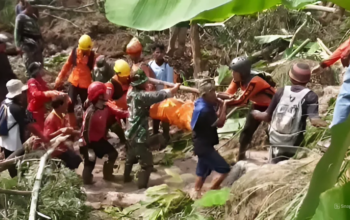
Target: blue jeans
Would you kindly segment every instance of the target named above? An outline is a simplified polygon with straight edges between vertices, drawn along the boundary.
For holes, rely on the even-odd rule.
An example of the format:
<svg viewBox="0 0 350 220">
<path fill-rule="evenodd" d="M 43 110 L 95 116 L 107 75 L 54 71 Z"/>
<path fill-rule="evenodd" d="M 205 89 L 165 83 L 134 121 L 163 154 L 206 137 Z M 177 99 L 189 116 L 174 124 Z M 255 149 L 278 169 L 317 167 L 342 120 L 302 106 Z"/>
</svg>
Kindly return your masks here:
<svg viewBox="0 0 350 220">
<path fill-rule="evenodd" d="M 345 73 L 344 76 L 344 80 L 342 86 L 341 84 L 340 92 L 337 98 L 334 111 L 332 123 L 331 123 L 330 127 L 341 123 L 345 121 L 348 117 L 350 113 L 350 68 L 348 68 Z"/>
</svg>

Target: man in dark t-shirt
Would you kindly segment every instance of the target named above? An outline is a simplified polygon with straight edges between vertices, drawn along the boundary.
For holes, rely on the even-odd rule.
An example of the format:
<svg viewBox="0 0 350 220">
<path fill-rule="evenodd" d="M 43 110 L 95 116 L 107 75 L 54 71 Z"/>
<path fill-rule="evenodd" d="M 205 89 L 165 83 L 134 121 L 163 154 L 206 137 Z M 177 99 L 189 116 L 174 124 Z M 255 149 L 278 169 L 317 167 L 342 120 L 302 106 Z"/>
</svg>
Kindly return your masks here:
<svg viewBox="0 0 350 220">
<path fill-rule="evenodd" d="M 200 198 L 202 187 L 206 179 L 213 170 L 220 174 L 220 176 L 214 180 L 210 189 L 218 189 L 230 170 L 230 167 L 220 154 L 215 150 L 214 145 L 218 145 L 219 141 L 217 130 L 218 127 L 222 127 L 224 125 L 226 118 L 226 103 L 221 104 L 218 116 L 215 109 L 219 103 L 215 92 L 215 82 L 211 79 L 204 79 L 199 83 L 200 98 L 196 100 L 191 122 L 193 133 L 194 152 L 198 157 L 198 162 L 196 170 L 197 179 L 195 185 L 196 196 Z"/>
<path fill-rule="evenodd" d="M 301 105 L 302 109 L 302 114 L 300 124 L 301 131 L 295 142 L 293 146 L 299 146 L 302 142 L 304 138 L 304 132 L 306 128 L 306 121 L 308 117 L 312 125 L 316 127 L 326 127 L 327 123 L 320 119 L 318 112 L 319 105 L 318 104 L 318 96 L 314 92 L 310 90 L 304 97 Z M 310 67 L 306 64 L 302 63 L 296 63 L 291 69 L 289 73 L 290 80 L 292 84 L 290 88 L 291 92 L 298 93 L 306 89 L 306 84 L 310 81 L 311 73 Z M 267 122 L 271 122 L 272 117 L 274 112 L 280 101 L 283 97 L 284 89 L 286 88 L 279 88 L 271 101 L 270 105 L 265 112 L 261 112 L 257 110 L 252 111 L 253 117 L 258 120 Z M 272 162 L 276 163 L 284 159 L 287 159 L 294 156 L 294 155 L 280 155 L 279 159 L 273 158 Z"/>
</svg>

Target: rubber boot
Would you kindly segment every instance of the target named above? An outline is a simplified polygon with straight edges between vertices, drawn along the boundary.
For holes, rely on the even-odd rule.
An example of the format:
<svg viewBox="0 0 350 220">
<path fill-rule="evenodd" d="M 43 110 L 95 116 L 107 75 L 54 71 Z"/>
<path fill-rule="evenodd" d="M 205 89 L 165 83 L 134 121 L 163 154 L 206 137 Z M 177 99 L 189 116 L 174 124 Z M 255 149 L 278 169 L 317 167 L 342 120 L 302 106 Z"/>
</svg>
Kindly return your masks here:
<svg viewBox="0 0 350 220">
<path fill-rule="evenodd" d="M 133 179 L 131 175 L 132 170 L 133 166 L 134 165 L 126 164 L 125 163 L 124 172 L 124 183 L 128 183 L 132 181 Z"/>
<path fill-rule="evenodd" d="M 76 117 L 74 113 L 69 113 L 67 114 L 69 126 L 73 128 L 77 128 L 77 122 Z"/>
<path fill-rule="evenodd" d="M 139 190 L 140 189 L 147 188 L 148 186 L 148 184 L 150 176 L 152 169 L 152 167 L 147 167 L 149 168 L 143 169 L 143 170 L 139 172 L 137 185 Z"/>
<path fill-rule="evenodd" d="M 113 174 L 114 162 L 110 161 L 106 161 L 104 164 L 103 169 L 103 177 L 104 179 L 109 181 L 112 180 L 113 180 Z"/>
<path fill-rule="evenodd" d="M 92 176 L 93 167 L 84 165 L 83 174 L 82 172 L 83 183 L 87 185 L 89 185 L 93 184 L 93 174 Z"/>
</svg>

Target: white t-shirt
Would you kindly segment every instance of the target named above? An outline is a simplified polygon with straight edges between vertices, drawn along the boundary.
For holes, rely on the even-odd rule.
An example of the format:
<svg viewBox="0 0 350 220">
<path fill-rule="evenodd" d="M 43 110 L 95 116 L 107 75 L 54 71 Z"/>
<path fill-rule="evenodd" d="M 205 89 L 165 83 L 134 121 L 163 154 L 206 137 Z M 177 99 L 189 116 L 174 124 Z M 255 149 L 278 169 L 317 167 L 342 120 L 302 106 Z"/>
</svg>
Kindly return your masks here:
<svg viewBox="0 0 350 220">
<path fill-rule="evenodd" d="M 155 75 L 158 80 L 160 80 L 173 83 L 174 81 L 173 75 L 174 73 L 173 69 L 169 64 L 164 62 L 161 66 L 158 66 L 158 65 L 154 60 L 149 62 L 149 65 L 155 74 Z M 157 92 L 158 91 L 164 89 L 164 86 L 162 85 L 156 85 Z"/>
<path fill-rule="evenodd" d="M 13 124 L 17 122 L 11 113 L 8 106 L 7 110 L 7 114 L 8 128 L 11 128 L 11 130 L 9 130 L 8 136 L 0 136 L 0 146 L 10 151 L 15 151 L 21 148 L 22 148 L 22 144 L 20 136 L 20 133 L 19 124 L 16 124 L 14 127 Z M 11 100 L 7 99 L 6 98 L 5 103 L 11 103 Z M 13 126 L 12 128 L 10 127 Z"/>
</svg>

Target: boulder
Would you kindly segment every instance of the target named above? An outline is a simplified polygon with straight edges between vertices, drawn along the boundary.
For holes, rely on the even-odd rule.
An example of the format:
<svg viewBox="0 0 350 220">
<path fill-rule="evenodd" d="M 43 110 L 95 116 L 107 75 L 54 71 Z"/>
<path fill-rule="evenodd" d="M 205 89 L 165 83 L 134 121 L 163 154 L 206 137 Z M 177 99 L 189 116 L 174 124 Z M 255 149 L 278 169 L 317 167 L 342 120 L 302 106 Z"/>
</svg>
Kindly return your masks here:
<svg viewBox="0 0 350 220">
<path fill-rule="evenodd" d="M 319 113 L 321 114 L 326 114 L 329 108 L 329 104 L 332 99 L 336 99 L 338 95 L 340 90 L 340 86 L 328 86 L 323 89 L 323 93 L 321 97 L 319 99 Z"/>
<path fill-rule="evenodd" d="M 245 220 L 264 219 L 267 215 L 269 219 L 279 220 L 290 219 L 295 213 L 295 207 L 298 206 L 307 191 L 308 187 L 313 171 L 321 156 L 314 153 L 308 157 L 300 160 L 292 160 L 284 161 L 278 164 L 267 164 L 260 167 L 253 167 L 250 163 L 240 162 L 234 168 L 231 172 L 235 179 L 245 172 L 241 178 L 234 182 L 231 188 L 231 195 L 229 200 L 226 205 L 225 219 Z"/>
</svg>

